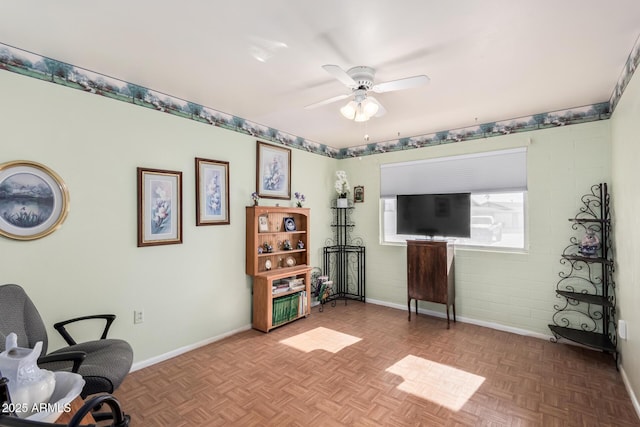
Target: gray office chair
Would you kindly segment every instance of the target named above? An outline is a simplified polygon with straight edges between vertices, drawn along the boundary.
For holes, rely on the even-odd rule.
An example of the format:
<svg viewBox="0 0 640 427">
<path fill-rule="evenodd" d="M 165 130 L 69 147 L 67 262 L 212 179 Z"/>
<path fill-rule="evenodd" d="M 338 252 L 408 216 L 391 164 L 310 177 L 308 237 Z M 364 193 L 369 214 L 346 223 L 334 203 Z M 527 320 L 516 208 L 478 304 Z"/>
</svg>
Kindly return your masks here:
<svg viewBox="0 0 640 427">
<path fill-rule="evenodd" d="M 106 338 L 110 327 L 115 319 L 115 315 L 93 315 L 76 318 L 54 324 L 54 328 L 62 335 L 69 346 L 47 354 L 48 340 L 44 324 L 36 308 L 22 287 L 14 284 L 0 285 L 0 334 L 5 336 L 12 332 L 18 334 L 18 347 L 33 348 L 37 341 L 43 341 L 42 356 L 37 360 L 40 368 L 55 371 L 72 371 L 82 376 L 86 383 L 81 393 L 82 398 L 97 393 L 112 393 L 121 383 L 130 370 L 133 358 L 132 348 L 126 341 Z M 86 319 L 104 319 L 106 324 L 100 339 L 77 344 L 64 327 L 68 324 Z M 4 351 L 5 345 L 4 339 L 0 339 L 0 351 Z"/>
</svg>

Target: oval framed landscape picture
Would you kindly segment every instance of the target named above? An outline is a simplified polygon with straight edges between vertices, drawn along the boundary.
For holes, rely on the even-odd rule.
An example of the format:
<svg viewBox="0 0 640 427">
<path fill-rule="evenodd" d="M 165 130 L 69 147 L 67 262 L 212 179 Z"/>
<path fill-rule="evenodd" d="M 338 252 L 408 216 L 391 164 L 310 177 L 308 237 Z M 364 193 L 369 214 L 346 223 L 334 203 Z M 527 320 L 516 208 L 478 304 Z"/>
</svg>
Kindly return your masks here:
<svg viewBox="0 0 640 427">
<path fill-rule="evenodd" d="M 69 196 L 67 188 L 63 181 L 54 171 L 43 165 L 32 161 L 13 161 L 0 164 L 0 235 L 17 240 L 34 240 L 49 235 L 60 227 L 64 221 L 69 211 Z"/>
</svg>

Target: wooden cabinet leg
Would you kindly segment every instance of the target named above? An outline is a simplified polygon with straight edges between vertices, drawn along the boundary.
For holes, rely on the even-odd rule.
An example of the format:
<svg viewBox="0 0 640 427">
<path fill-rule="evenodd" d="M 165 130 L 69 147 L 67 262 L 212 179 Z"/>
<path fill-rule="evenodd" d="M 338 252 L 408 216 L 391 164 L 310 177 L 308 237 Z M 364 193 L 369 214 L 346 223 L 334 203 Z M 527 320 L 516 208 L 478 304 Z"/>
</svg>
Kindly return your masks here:
<svg viewBox="0 0 640 427">
<path fill-rule="evenodd" d="M 445 304 L 447 319 L 447 329 L 450 329 L 450 320 L 449 305 L 447 304 Z"/>
</svg>

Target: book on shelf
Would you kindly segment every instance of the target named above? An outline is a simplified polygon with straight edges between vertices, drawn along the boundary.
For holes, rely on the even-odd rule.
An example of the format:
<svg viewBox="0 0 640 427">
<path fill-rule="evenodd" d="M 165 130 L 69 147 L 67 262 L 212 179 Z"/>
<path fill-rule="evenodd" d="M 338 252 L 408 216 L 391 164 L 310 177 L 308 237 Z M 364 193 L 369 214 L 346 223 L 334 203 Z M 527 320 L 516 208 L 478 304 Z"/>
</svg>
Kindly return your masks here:
<svg viewBox="0 0 640 427">
<path fill-rule="evenodd" d="M 306 315 L 307 311 L 307 295 L 306 291 L 302 291 L 299 295 L 298 308 L 298 316 L 302 316 Z"/>
<path fill-rule="evenodd" d="M 272 313 L 272 325 L 275 326 L 289 321 L 294 320 L 300 316 L 299 307 L 302 292 L 280 297 L 273 300 Z"/>
<path fill-rule="evenodd" d="M 283 292 L 305 290 L 304 278 L 290 278 L 288 279 L 282 279 L 276 282 L 272 286 L 272 294 L 278 294 Z"/>
<path fill-rule="evenodd" d="M 291 287 L 299 286 L 304 284 L 304 278 L 300 278 L 292 277 L 293 278 L 288 278 L 280 280 L 284 283 L 286 283 Z"/>
<path fill-rule="evenodd" d="M 276 282 L 274 282 L 272 286 L 272 293 L 275 294 L 284 292 L 289 291 L 290 287 L 288 283 L 280 281 Z"/>
</svg>

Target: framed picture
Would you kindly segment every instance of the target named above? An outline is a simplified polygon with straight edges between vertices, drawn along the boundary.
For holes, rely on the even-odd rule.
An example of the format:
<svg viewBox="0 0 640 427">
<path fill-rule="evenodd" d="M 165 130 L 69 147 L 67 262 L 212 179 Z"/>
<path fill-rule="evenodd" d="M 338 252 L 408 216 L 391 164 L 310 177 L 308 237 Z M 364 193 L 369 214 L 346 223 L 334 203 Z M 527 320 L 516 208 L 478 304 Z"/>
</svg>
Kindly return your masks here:
<svg viewBox="0 0 640 427">
<path fill-rule="evenodd" d="M 230 224 L 229 205 L 229 162 L 213 160 L 200 158 L 195 158 L 196 178 L 196 226 Z"/>
<path fill-rule="evenodd" d="M 364 202 L 364 186 L 354 186 L 354 203 L 359 203 Z"/>
<path fill-rule="evenodd" d="M 28 161 L 12 161 L 0 164 L 0 235 L 17 240 L 34 240 L 51 234 L 61 226 L 69 212 L 69 196 L 67 188 L 63 181 L 54 171 L 39 163 Z"/>
<path fill-rule="evenodd" d="M 284 229 L 286 232 L 295 231 L 296 231 L 296 226 L 295 221 L 293 217 L 286 217 L 283 219 L 284 225 Z"/>
<path fill-rule="evenodd" d="M 258 218 L 258 231 L 261 232 L 267 232 L 269 231 L 268 220 L 268 216 L 266 215 L 260 215 Z"/>
<path fill-rule="evenodd" d="M 148 169 L 137 167 L 138 183 L 138 247 L 173 244 L 182 244 L 182 172 L 154 169 Z"/>
<path fill-rule="evenodd" d="M 291 199 L 291 150 L 286 148 L 279 147 L 258 141 L 257 147 L 256 184 L 257 192 L 259 197 L 279 199 Z"/>
</svg>

